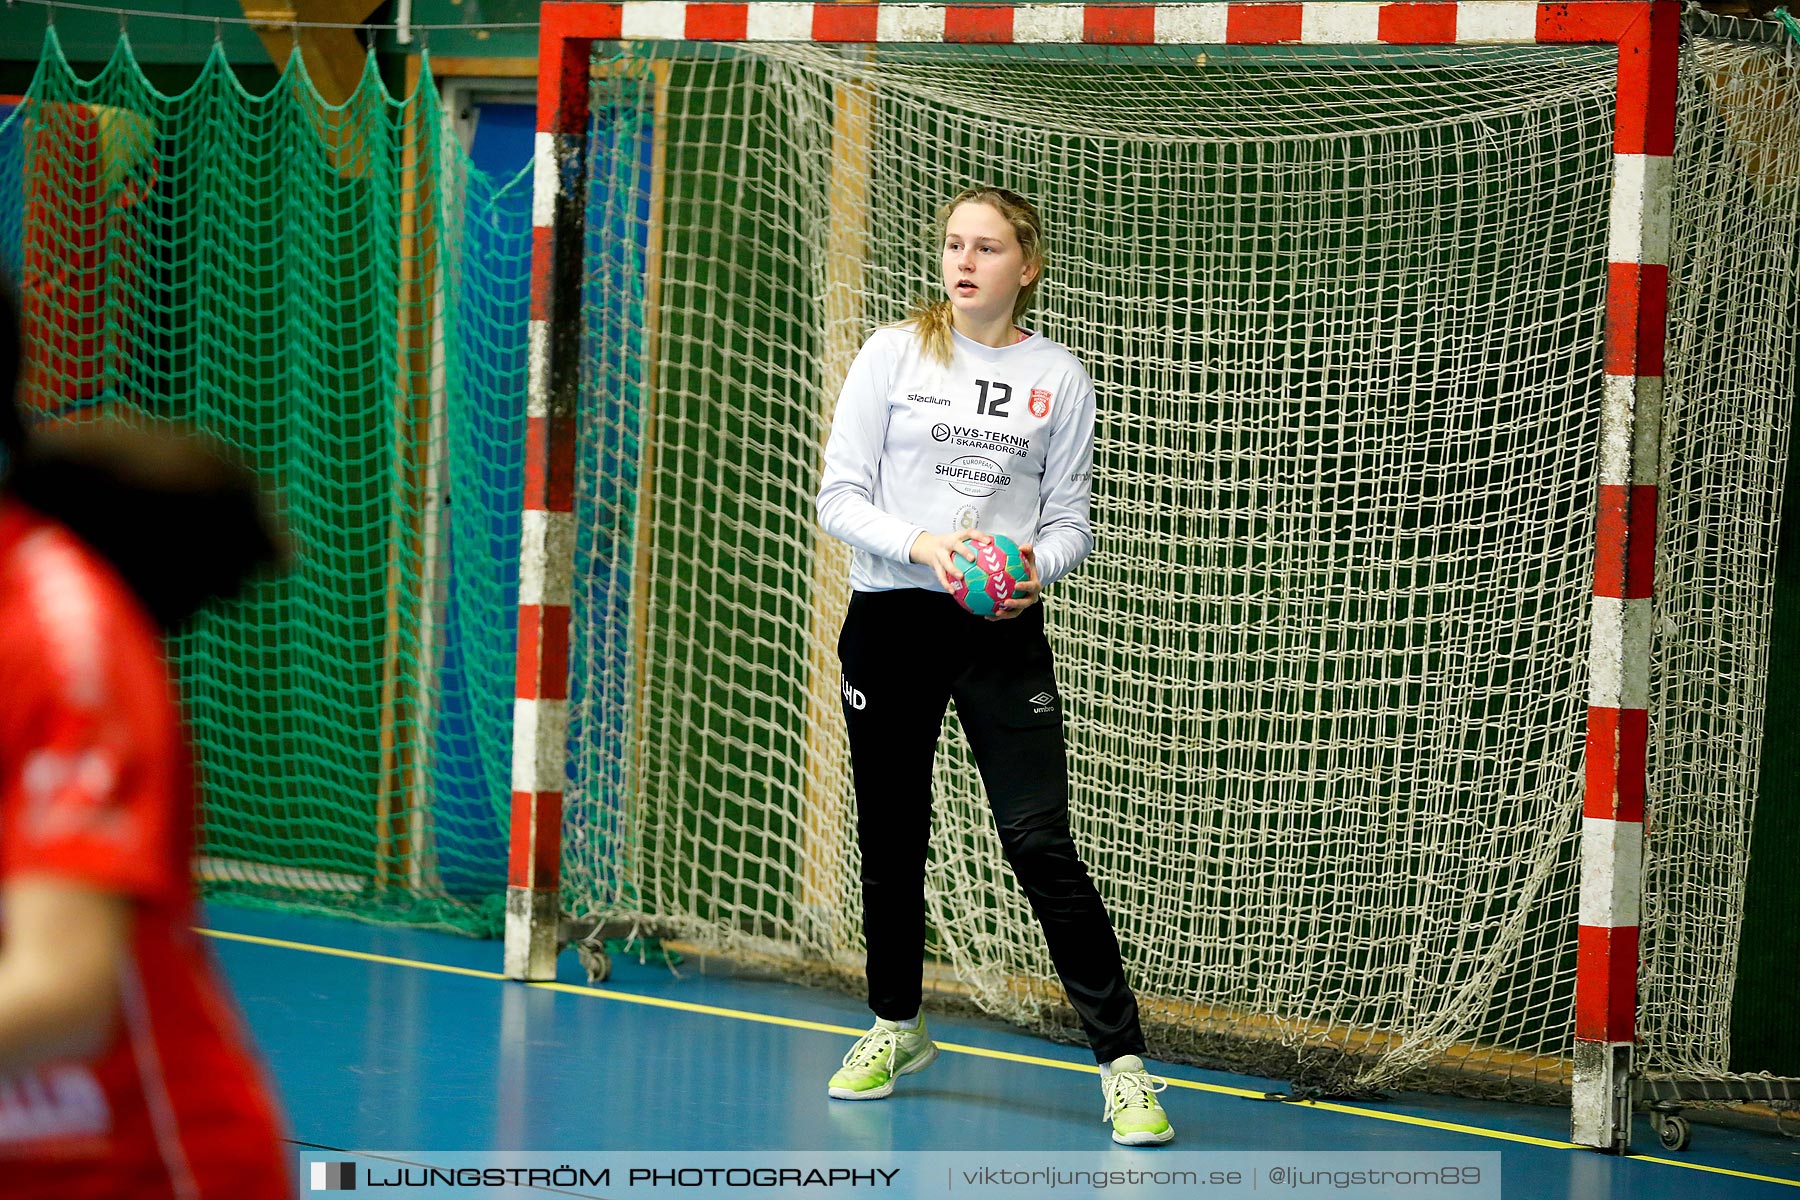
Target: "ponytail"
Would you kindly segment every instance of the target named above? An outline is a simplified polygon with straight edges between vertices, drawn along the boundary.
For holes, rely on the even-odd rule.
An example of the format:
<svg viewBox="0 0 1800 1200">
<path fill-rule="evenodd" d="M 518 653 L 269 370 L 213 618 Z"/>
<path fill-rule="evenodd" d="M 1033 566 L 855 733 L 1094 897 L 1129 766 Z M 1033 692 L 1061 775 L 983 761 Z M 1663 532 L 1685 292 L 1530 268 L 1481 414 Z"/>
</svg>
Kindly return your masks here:
<svg viewBox="0 0 1800 1200">
<path fill-rule="evenodd" d="M 952 310 L 949 300 L 941 298 L 934 301 L 923 302 L 908 314 L 927 359 L 946 365 L 950 363 L 952 356 Z"/>
</svg>

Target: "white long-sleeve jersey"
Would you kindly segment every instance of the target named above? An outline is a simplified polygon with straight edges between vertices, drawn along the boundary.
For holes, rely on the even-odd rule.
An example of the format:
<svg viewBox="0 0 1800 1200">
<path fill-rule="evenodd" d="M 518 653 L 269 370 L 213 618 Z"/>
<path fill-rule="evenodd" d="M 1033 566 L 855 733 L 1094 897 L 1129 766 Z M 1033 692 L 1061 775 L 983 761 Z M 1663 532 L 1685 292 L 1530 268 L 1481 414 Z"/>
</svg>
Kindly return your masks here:
<svg viewBox="0 0 1800 1200">
<path fill-rule="evenodd" d="M 855 548 L 850 583 L 859 592 L 914 588 L 942 590 L 930 566 L 909 562 L 910 547 L 921 533 L 977 529 L 1032 543 L 1041 580 L 1049 585 L 1083 562 L 1094 544 L 1089 519 L 1095 410 L 1095 389 L 1085 369 L 1065 348 L 1038 334 L 1006 347 L 989 347 L 953 332 L 952 362 L 946 367 L 928 358 L 911 326 L 880 329 L 861 348 L 844 383 L 829 436 L 817 509 L 824 531 Z"/>
</svg>

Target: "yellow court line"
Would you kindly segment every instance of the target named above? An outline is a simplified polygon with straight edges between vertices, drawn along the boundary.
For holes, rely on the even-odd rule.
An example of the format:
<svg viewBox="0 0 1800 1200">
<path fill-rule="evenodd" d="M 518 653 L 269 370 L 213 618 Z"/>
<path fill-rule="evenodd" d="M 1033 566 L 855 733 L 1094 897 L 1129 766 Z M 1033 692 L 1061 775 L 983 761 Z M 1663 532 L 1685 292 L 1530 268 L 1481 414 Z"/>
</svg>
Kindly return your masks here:
<svg viewBox="0 0 1800 1200">
<path fill-rule="evenodd" d="M 643 1006 L 848 1036 L 860 1036 L 864 1029 L 562 983 L 526 982 L 527 987 Z M 1290 1107 L 1302 1107 L 1552 1149 L 1584 1150 L 1574 1143 L 1322 1101 L 1296 1100 L 1281 1102 Z M 506 982 L 506 976 L 498 973 L 197 927 L 196 933 L 212 938 L 488 980 Z M 1097 1075 L 1099 1067 L 940 1041 L 940 1051 Z M 1800 1180 L 1769 1176 L 1648 1155 L 1631 1155 L 1632 1160 L 1800 1188 Z M 1257 1100 L 1266 1100 L 1266 1092 L 1169 1077 L 1170 1087 Z"/>
<path fill-rule="evenodd" d="M 1791 1187 L 1800 1188 L 1800 1180 L 1762 1175 L 1702 1164 L 1647 1155 L 1631 1155 L 1634 1160 L 1647 1162 L 1697 1171 L 1730 1176 L 1756 1181 L 1768 1182 Z"/>
<path fill-rule="evenodd" d="M 328 956 L 414 968 L 429 971 L 505 982 L 506 976 L 497 973 L 361 952 L 196 927 L 195 932 L 204 936 L 225 940 L 307 952 Z"/>
<path fill-rule="evenodd" d="M 556 982 L 526 982 L 525 986 L 542 990 L 594 997 L 607 1000 L 705 1015 L 709 1015 L 820 1032 L 860 1035 L 863 1030 L 816 1022 L 648 996 L 642 996 Z"/>
<path fill-rule="evenodd" d="M 1329 1102 L 1305 1100 L 1287 1102 L 1305 1107 L 1483 1137 L 1555 1149 L 1584 1149 L 1575 1143 L 1441 1121 L 1404 1114 L 1385 1112 Z"/>
</svg>

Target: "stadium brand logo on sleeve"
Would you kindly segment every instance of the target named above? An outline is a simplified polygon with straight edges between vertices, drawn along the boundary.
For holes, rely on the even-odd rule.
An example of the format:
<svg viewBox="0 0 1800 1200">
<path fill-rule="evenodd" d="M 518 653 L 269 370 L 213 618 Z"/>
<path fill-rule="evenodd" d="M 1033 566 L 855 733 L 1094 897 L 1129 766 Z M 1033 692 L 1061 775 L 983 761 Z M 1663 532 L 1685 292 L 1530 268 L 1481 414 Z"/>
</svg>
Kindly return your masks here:
<svg viewBox="0 0 1800 1200">
<path fill-rule="evenodd" d="M 925 394 L 913 393 L 906 397 L 911 404 L 925 404 L 939 406 L 951 406 L 951 401 L 947 398 Z"/>
<path fill-rule="evenodd" d="M 1050 411 L 1053 398 L 1052 391 L 1034 387 L 1030 392 L 1029 409 L 1033 416 L 1040 418 L 1047 416 Z"/>
<path fill-rule="evenodd" d="M 356 1190 L 355 1162 L 313 1162 L 310 1166 L 310 1191 L 321 1191 Z"/>
</svg>

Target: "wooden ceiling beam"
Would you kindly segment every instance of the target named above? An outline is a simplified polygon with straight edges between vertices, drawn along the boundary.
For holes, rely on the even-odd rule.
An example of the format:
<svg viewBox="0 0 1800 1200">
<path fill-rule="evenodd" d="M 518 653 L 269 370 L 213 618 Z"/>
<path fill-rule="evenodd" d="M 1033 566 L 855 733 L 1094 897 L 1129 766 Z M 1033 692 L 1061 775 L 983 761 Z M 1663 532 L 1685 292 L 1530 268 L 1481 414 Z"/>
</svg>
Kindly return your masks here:
<svg viewBox="0 0 1800 1200">
<path fill-rule="evenodd" d="M 342 104 L 353 93 L 363 73 L 366 49 L 355 28 L 319 28 L 305 23 L 351 26 L 364 22 L 379 6 L 382 0 L 241 0 L 241 6 L 278 69 L 284 67 L 297 45 L 309 74 L 322 97 L 332 104 Z"/>
</svg>

